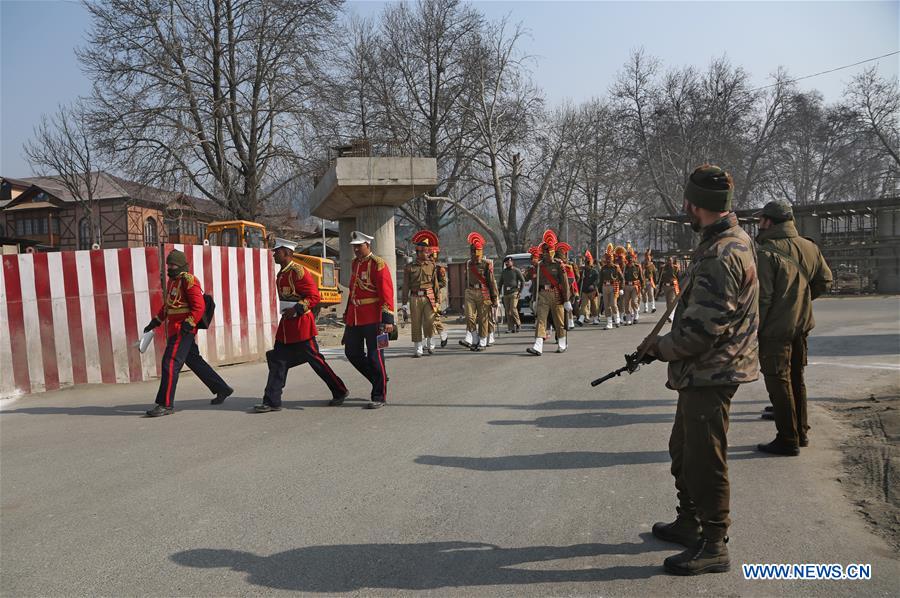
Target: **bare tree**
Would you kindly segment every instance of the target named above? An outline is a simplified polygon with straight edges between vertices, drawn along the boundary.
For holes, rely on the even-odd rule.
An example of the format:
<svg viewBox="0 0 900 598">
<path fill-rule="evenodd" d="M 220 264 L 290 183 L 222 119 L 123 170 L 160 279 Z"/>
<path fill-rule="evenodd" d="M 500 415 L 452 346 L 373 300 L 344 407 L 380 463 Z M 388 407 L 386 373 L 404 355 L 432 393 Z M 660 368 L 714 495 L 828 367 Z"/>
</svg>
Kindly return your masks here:
<svg viewBox="0 0 900 598">
<path fill-rule="evenodd" d="M 319 66 L 328 32 L 339 6 L 339 0 L 101 0 L 85 3 L 93 22 L 87 46 L 78 53 L 94 82 L 92 125 L 103 137 L 106 148 L 120 158 L 123 168 L 141 180 L 158 182 L 185 181 L 237 218 L 256 219 L 262 212 L 265 201 L 304 169 L 304 161 L 292 145 L 302 130 L 312 96 L 322 78 Z"/>
<path fill-rule="evenodd" d="M 68 106 L 60 106 L 56 112 L 50 116 L 42 115 L 40 123 L 34 130 L 34 138 L 25 143 L 24 152 L 33 171 L 37 174 L 57 181 L 72 197 L 89 223 L 90 237 L 87 244 L 101 243 L 100 216 L 96 196 L 99 183 L 99 173 L 101 162 L 95 151 L 95 141 L 88 126 L 85 108 L 81 101 Z"/>
<path fill-rule="evenodd" d="M 900 90 L 896 79 L 892 80 L 879 76 L 876 66 L 872 66 L 854 77 L 845 91 L 845 98 L 861 123 L 874 134 L 894 163 L 896 167 L 900 167 Z"/>
</svg>

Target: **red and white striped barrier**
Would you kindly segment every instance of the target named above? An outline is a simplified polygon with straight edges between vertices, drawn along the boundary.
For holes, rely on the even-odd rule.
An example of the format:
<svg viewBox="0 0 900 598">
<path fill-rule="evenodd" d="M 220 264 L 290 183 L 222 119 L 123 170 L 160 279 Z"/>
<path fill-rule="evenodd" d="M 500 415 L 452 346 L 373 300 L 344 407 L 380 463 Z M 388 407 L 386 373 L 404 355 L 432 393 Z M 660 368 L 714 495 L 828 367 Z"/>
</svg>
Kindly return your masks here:
<svg viewBox="0 0 900 598">
<path fill-rule="evenodd" d="M 158 248 L 129 248 L 106 250 L 24 254 L 3 256 L 0 280 L 0 399 L 85 383 L 125 383 L 150 379 L 158 374 L 166 339 L 157 333 L 154 349 L 141 355 L 135 346 L 143 327 L 160 308 L 162 301 L 161 257 Z M 276 298 L 273 287 L 274 267 L 268 251 L 217 247 L 166 245 L 166 252 L 173 247 L 184 250 L 205 292 L 213 295 L 217 306 L 215 318 L 208 331 L 199 331 L 197 339 L 201 353 L 213 364 L 234 363 L 259 359 L 271 345 L 277 320 Z"/>
</svg>

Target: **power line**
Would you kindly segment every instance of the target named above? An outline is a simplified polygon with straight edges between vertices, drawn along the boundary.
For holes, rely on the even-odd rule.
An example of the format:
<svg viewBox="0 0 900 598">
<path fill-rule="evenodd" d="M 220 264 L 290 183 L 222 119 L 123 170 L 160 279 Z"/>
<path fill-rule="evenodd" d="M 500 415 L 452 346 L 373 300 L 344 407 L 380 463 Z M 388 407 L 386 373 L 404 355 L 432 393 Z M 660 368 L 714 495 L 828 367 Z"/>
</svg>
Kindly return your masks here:
<svg viewBox="0 0 900 598">
<path fill-rule="evenodd" d="M 755 92 L 786 83 L 791 83 L 830 73 L 838 71 L 881 59 L 887 57 L 900 54 L 899 50 L 876 57 L 867 59 L 851 64 L 831 69 L 785 81 L 778 82 L 757 88 L 750 91 L 749 93 Z"/>
</svg>

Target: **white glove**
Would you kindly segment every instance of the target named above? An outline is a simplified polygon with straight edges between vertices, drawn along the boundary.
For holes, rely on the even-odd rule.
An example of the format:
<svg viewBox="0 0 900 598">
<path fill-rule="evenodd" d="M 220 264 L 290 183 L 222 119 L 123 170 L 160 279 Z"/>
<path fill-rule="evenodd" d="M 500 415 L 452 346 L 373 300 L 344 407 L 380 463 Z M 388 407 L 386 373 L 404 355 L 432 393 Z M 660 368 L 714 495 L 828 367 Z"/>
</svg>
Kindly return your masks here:
<svg viewBox="0 0 900 598">
<path fill-rule="evenodd" d="M 407 303 L 402 305 L 401 304 L 401 309 L 406 310 L 404 311 L 409 311 L 409 304 Z"/>
<path fill-rule="evenodd" d="M 565 311 L 570 312 L 571 312 L 574 310 L 570 301 L 566 301 L 564 305 L 564 307 Z"/>
<path fill-rule="evenodd" d="M 622 289 L 619 290 L 619 295 L 622 296 L 624 295 L 624 290 Z"/>
</svg>

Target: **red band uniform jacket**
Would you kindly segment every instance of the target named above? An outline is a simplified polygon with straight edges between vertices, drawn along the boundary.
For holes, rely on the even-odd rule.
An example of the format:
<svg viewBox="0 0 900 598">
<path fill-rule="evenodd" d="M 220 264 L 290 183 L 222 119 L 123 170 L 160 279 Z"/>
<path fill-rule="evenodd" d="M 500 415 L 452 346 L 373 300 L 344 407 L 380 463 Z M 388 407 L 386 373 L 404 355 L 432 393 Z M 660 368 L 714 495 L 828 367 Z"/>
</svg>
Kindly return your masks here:
<svg viewBox="0 0 900 598">
<path fill-rule="evenodd" d="M 190 333 L 196 334 L 196 324 L 203 316 L 205 309 L 205 303 L 203 297 L 203 292 L 197 279 L 190 272 L 182 272 L 177 277 L 168 279 L 166 287 L 164 302 L 162 307 L 156 316 L 157 320 L 165 323 L 167 338 L 180 333 L 182 322 L 187 321 L 193 328 Z"/>
<path fill-rule="evenodd" d="M 280 301 L 294 301 L 303 307 L 303 313 L 295 317 L 286 317 L 282 314 L 276 334 L 276 341 L 286 344 L 296 343 L 312 339 L 318 334 L 312 309 L 320 303 L 320 297 L 317 284 L 312 274 L 299 264 L 291 262 L 279 271 L 276 278 L 276 284 Z"/>
<path fill-rule="evenodd" d="M 382 258 L 370 253 L 367 257 L 354 259 L 351 267 L 350 294 L 344 315 L 345 326 L 360 326 L 372 324 L 394 324 L 394 287 L 392 274 L 386 263 Z"/>
</svg>

